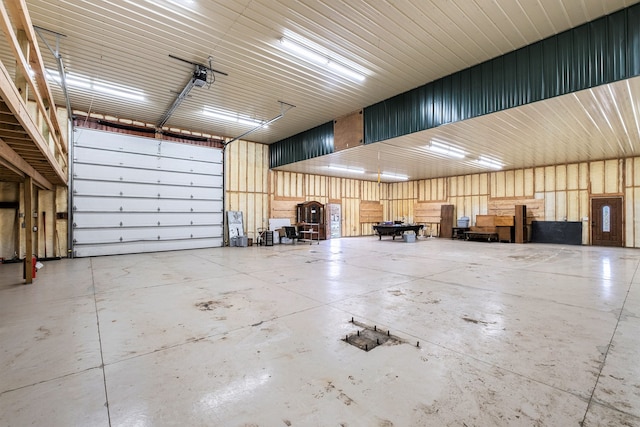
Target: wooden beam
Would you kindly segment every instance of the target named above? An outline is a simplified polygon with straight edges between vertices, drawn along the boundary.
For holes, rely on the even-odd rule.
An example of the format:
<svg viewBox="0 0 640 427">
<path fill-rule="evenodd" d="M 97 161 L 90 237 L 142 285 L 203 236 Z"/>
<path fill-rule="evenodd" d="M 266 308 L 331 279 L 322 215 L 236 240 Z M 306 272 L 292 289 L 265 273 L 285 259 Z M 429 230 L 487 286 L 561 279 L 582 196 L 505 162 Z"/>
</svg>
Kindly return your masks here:
<svg viewBox="0 0 640 427">
<path fill-rule="evenodd" d="M 12 34 L 8 31 L 11 26 L 6 25 L 12 23 L 19 30 L 24 31 L 30 47 L 29 56 L 33 60 L 30 66 L 28 62 L 22 62 L 23 57 L 18 65 L 23 68 L 28 73 L 29 67 L 34 73 L 38 88 L 33 87 L 34 97 L 36 102 L 41 109 L 49 127 L 53 131 L 55 143 L 65 156 L 67 153 L 67 148 L 63 142 L 63 135 L 57 115 L 52 93 L 45 77 L 44 61 L 41 55 L 39 46 L 32 22 L 29 16 L 27 6 L 25 0 L 17 0 L 19 1 L 0 2 L 0 14 L 1 14 L 6 37 L 12 39 Z M 4 8 L 5 4 L 11 14 L 13 21 L 9 19 L 7 12 Z M 72 112 L 66 112 L 70 117 Z M 47 106 L 52 107 L 47 110 Z"/>
<path fill-rule="evenodd" d="M 28 111 L 27 105 L 22 100 L 17 90 L 11 80 L 8 71 L 0 61 L 0 95 L 28 134 L 31 138 L 35 147 L 41 152 L 61 183 L 67 184 L 68 179 L 66 173 L 64 173 L 55 156 L 49 149 L 48 145 Z"/>
<path fill-rule="evenodd" d="M 22 71 L 22 67 L 18 66 L 17 65 L 16 70 L 15 83 L 17 88 L 20 93 L 22 98 L 25 103 L 29 100 L 29 76 Z M 17 41 L 19 45 L 19 49 L 24 56 L 24 60 L 28 62 L 29 54 L 29 42 L 25 32 L 22 30 L 18 30 L 17 35 Z"/>
<path fill-rule="evenodd" d="M 52 206 L 52 212 L 51 216 L 52 222 L 52 232 L 53 230 L 52 236 L 51 247 L 52 247 L 51 251 L 54 257 L 60 257 L 61 255 L 58 250 L 57 238 L 58 234 L 57 225 L 58 221 L 57 220 L 57 201 L 58 191 L 60 191 L 61 186 L 55 186 L 54 190 L 52 193 L 52 197 L 53 201 Z M 45 236 L 45 243 L 46 241 L 46 234 Z"/>
<path fill-rule="evenodd" d="M 37 185 L 42 188 L 50 191 L 53 187 L 52 183 L 30 165 L 17 153 L 0 138 L 0 162 L 14 172 L 22 174 L 22 176 L 26 175 L 32 177 Z"/>
<path fill-rule="evenodd" d="M 20 182 L 27 176 L 20 169 L 8 161 L 4 159 L 1 152 L 0 153 L 0 166 L 1 166 L 9 170 L 17 176 L 21 178 Z"/>
<path fill-rule="evenodd" d="M 25 226 L 24 230 L 25 234 L 25 280 L 25 284 L 31 284 L 33 281 L 33 262 L 32 258 L 34 253 L 33 240 L 34 233 L 33 232 L 33 181 L 31 177 L 26 177 L 24 184 L 24 218 Z"/>
</svg>

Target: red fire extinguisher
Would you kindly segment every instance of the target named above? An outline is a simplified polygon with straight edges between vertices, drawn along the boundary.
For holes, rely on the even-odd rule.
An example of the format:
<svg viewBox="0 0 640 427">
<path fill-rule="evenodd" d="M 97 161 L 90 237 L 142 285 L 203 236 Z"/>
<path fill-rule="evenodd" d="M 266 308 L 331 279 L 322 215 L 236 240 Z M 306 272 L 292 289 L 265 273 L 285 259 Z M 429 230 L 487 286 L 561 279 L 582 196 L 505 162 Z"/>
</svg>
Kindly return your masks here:
<svg viewBox="0 0 640 427">
<path fill-rule="evenodd" d="M 36 278 L 36 277 L 37 267 L 36 269 L 37 258 L 34 256 L 32 256 L 32 278 Z M 26 263 L 27 265 L 26 258 L 24 259 L 23 268 L 23 279 L 26 279 Z"/>
</svg>

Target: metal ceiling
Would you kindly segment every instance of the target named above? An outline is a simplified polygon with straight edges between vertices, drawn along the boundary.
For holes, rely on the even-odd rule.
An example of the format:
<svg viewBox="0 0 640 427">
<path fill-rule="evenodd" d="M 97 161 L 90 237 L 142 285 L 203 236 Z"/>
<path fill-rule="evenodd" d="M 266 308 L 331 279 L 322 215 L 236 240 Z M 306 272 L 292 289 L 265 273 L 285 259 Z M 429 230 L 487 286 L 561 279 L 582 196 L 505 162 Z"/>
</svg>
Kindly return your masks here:
<svg viewBox="0 0 640 427">
<path fill-rule="evenodd" d="M 168 126 L 231 138 L 246 132 L 251 126 L 226 123 L 201 114 L 206 106 L 264 121 L 280 114 L 280 100 L 295 105 L 284 117 L 246 139 L 268 144 L 293 135 L 382 100 L 636 3 L 630 0 L 402 0 L 398 1 L 226 0 L 26 0 L 34 25 L 65 35 L 59 46 L 68 73 L 142 90 L 145 101 L 128 100 L 93 91 L 70 88 L 71 105 L 75 109 L 156 124 L 194 73 L 193 67 L 168 55 L 208 65 L 208 58 L 212 57 L 212 67 L 229 75 L 217 75 L 211 87 L 195 87 L 167 122 Z M 506 169 L 639 155 L 640 81 L 633 79 L 358 148 L 280 168 L 285 170 L 360 178 L 364 177 L 328 170 L 329 164 L 362 168 L 371 173 L 364 179 L 374 179 L 378 169 L 416 179 L 472 173 L 482 171 L 473 160 L 482 154 L 502 159 Z M 356 82 L 299 59 L 281 48 L 281 37 L 303 40 L 367 75 L 364 82 Z M 449 142 L 470 153 L 464 161 L 439 158 L 422 147 L 432 138 Z M 41 48 L 48 69 L 56 69 L 53 55 Z M 52 85 L 57 104 L 65 105 L 59 87 Z"/>
</svg>

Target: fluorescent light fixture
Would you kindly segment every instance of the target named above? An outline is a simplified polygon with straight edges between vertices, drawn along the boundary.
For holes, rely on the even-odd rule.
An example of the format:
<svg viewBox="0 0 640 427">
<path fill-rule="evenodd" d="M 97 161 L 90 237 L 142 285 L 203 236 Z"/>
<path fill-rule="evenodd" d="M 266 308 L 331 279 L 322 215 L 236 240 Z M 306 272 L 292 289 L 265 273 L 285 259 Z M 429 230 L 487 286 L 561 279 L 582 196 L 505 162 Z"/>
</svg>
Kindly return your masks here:
<svg viewBox="0 0 640 427">
<path fill-rule="evenodd" d="M 190 11 L 191 11 L 192 7 L 196 5 L 196 2 L 193 0 L 161 0 L 163 1 L 155 0 L 146 0 L 146 2 L 151 4 L 157 7 L 160 7 L 164 9 L 168 9 L 164 6 L 168 3 Z"/>
<path fill-rule="evenodd" d="M 184 8 L 187 8 L 195 4 L 195 1 L 193 0 L 168 0 L 169 2 L 170 3 L 171 3 Z"/>
<path fill-rule="evenodd" d="M 257 126 L 264 125 L 263 127 L 267 128 L 268 127 L 265 122 L 241 115 L 236 113 L 215 110 L 204 108 L 202 114 L 219 119 L 240 124 L 253 126 Z"/>
<path fill-rule="evenodd" d="M 329 165 L 328 168 L 333 170 L 345 172 L 355 173 L 362 174 L 366 172 L 362 169 L 355 169 L 341 166 L 337 166 Z"/>
<path fill-rule="evenodd" d="M 91 90 L 92 86 L 91 82 L 87 79 L 81 78 L 71 75 L 67 75 L 67 77 L 66 81 L 68 85 L 76 88 L 83 89 Z"/>
<path fill-rule="evenodd" d="M 109 82 L 92 79 L 84 76 L 70 73 L 66 75 L 66 82 L 69 87 L 73 87 L 78 89 L 91 90 L 118 97 L 138 101 L 145 101 L 144 92 L 139 90 L 117 85 Z M 59 74 L 56 70 L 46 69 L 47 79 L 60 85 L 61 83 Z"/>
<path fill-rule="evenodd" d="M 465 158 L 465 152 L 460 149 L 447 144 L 436 141 L 431 141 L 431 142 L 427 149 L 435 153 L 441 154 L 449 157 L 458 158 Z"/>
<path fill-rule="evenodd" d="M 336 74 L 361 82 L 365 80 L 365 75 L 330 58 L 329 55 L 325 55 L 291 40 L 283 36 L 280 40 L 282 46 L 289 51 L 296 54 L 298 57 L 307 61 L 326 68 Z"/>
<path fill-rule="evenodd" d="M 478 164 L 494 169 L 498 169 L 496 170 L 502 169 L 504 165 L 500 162 L 494 159 L 489 158 L 484 156 L 480 156 L 477 161 Z"/>
<path fill-rule="evenodd" d="M 332 70 L 339 74 L 346 76 L 350 78 L 361 82 L 365 80 L 365 76 L 340 64 L 334 61 L 330 61 L 327 63 L 327 67 Z"/>
<path fill-rule="evenodd" d="M 319 65 L 327 65 L 329 61 L 328 58 L 316 52 L 291 41 L 283 36 L 280 40 L 283 47 L 296 54 L 302 58 L 315 63 Z"/>
<path fill-rule="evenodd" d="M 407 180 L 409 179 L 408 176 L 404 175 L 391 174 L 389 173 L 384 172 L 379 175 L 383 178 L 393 179 L 400 180 Z"/>
</svg>

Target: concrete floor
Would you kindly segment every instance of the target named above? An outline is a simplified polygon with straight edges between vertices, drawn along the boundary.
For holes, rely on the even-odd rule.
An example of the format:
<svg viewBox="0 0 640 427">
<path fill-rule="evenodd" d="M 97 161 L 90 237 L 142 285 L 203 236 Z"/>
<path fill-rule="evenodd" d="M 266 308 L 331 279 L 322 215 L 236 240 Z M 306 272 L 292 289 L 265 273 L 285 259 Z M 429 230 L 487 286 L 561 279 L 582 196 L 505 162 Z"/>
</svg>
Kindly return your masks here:
<svg viewBox="0 0 640 427">
<path fill-rule="evenodd" d="M 420 238 L 414 243 L 368 237 L 326 240 L 317 245 L 277 245 L 273 247 L 226 248 L 45 262 L 33 285 L 21 285 L 21 264 L 0 264 L 0 426 L 580 426 L 640 426 L 640 251 L 634 249 L 472 242 Z M 350 318 L 390 332 L 406 343 L 386 344 L 366 352 L 342 340 L 359 328 Z"/>
</svg>

